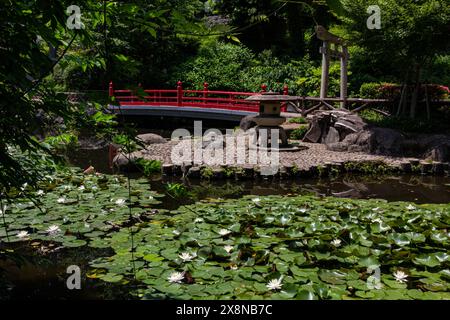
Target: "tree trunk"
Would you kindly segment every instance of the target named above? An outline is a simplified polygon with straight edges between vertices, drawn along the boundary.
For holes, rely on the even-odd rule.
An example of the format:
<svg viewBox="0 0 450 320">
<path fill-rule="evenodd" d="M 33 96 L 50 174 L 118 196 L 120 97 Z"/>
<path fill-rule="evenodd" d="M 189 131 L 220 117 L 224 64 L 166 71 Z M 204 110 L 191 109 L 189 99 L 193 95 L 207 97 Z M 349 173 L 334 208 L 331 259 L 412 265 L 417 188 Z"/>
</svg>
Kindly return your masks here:
<svg viewBox="0 0 450 320">
<path fill-rule="evenodd" d="M 414 119 L 416 115 L 420 86 L 420 74 L 421 70 L 419 64 L 416 64 L 415 73 L 415 82 L 414 89 L 412 95 L 410 109 L 410 118 Z"/>
</svg>

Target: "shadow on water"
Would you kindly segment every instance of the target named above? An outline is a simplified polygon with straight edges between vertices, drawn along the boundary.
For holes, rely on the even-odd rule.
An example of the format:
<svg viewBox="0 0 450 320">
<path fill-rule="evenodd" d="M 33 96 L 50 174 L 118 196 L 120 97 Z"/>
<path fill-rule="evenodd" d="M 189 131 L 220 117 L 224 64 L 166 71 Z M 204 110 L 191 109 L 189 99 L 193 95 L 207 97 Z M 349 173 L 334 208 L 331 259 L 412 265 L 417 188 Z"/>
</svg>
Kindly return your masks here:
<svg viewBox="0 0 450 320">
<path fill-rule="evenodd" d="M 183 180 L 175 177 L 154 177 L 150 179 L 152 189 L 161 193 L 166 193 L 166 183 L 183 183 L 188 190 L 193 201 L 203 200 L 209 198 L 237 198 L 247 195 L 283 195 L 314 194 L 320 196 L 329 196 L 364 199 L 377 198 L 393 201 L 407 201 L 419 203 L 450 203 L 450 177 L 410 175 L 388 176 L 370 176 L 348 175 L 335 178 L 322 178 L 290 180 L 266 180 L 262 179 L 246 181 L 236 181 L 232 180 L 218 181 Z M 97 171 L 111 175 L 112 171 L 108 165 L 108 147 L 100 150 L 84 150 L 72 153 L 69 157 L 72 165 L 85 168 L 91 165 L 95 167 Z M 165 201 L 165 208 L 174 209 L 181 204 L 168 197 L 170 201 Z M 133 178 L 140 175 L 133 174 Z"/>
</svg>

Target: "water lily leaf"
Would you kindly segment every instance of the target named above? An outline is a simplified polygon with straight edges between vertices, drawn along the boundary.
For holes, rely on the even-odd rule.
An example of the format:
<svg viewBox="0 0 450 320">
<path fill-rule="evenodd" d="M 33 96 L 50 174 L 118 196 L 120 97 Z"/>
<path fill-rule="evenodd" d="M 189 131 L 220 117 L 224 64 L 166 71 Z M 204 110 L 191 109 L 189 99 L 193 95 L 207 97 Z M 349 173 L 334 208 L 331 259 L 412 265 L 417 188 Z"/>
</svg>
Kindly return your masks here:
<svg viewBox="0 0 450 320">
<path fill-rule="evenodd" d="M 383 233 L 391 229 L 391 227 L 383 222 L 375 222 L 377 223 L 372 223 L 370 226 L 372 232 L 375 233 Z"/>
<path fill-rule="evenodd" d="M 313 292 L 305 290 L 300 290 L 296 297 L 297 300 L 318 300 L 317 296 Z"/>
<path fill-rule="evenodd" d="M 152 262 L 156 262 L 163 261 L 164 259 L 164 258 L 156 254 L 148 254 L 143 257 L 143 258 L 145 261 Z"/>
<path fill-rule="evenodd" d="M 428 254 L 424 254 L 420 255 L 413 259 L 413 263 L 420 265 L 424 265 L 428 267 L 435 267 L 439 266 L 443 262 L 447 261 L 449 256 L 445 253 L 440 253 Z"/>
<path fill-rule="evenodd" d="M 101 276 L 100 278 L 104 281 L 113 283 L 121 281 L 123 279 L 123 275 L 119 274 L 112 273 L 108 273 L 106 274 Z"/>
<path fill-rule="evenodd" d="M 319 274 L 319 278 L 324 282 L 336 285 L 337 284 L 345 284 L 346 282 L 346 274 L 336 270 L 322 270 Z"/>
<path fill-rule="evenodd" d="M 408 235 L 395 233 L 396 234 L 391 234 L 387 237 L 397 245 L 401 247 L 405 246 L 410 244 L 410 238 L 407 236 Z"/>
<path fill-rule="evenodd" d="M 63 244 L 65 247 L 69 247 L 72 248 L 85 246 L 88 243 L 84 240 L 73 240 L 69 241 L 63 241 L 62 245 Z"/>
<path fill-rule="evenodd" d="M 370 256 L 372 257 L 366 257 L 359 260 L 358 265 L 365 267 L 378 266 L 380 266 L 380 264 L 377 258 Z"/>
<path fill-rule="evenodd" d="M 389 288 L 398 289 L 405 289 L 407 288 L 407 284 L 405 283 L 401 283 L 395 280 L 384 277 L 382 277 L 382 282 L 388 286 Z"/>
</svg>

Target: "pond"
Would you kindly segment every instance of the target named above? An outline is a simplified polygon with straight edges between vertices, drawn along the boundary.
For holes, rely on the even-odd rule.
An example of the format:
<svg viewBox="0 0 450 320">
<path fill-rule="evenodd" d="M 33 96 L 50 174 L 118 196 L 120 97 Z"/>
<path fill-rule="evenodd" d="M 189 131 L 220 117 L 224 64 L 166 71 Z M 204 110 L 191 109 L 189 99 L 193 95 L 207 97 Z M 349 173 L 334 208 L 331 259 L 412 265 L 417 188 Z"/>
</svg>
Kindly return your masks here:
<svg viewBox="0 0 450 320">
<path fill-rule="evenodd" d="M 450 203 L 450 178 L 420 176 L 374 177 L 349 176 L 332 179 L 316 179 L 297 181 L 228 181 L 211 183 L 158 177 L 148 178 L 132 177 L 132 196 L 129 200 L 125 176 L 84 176 L 79 172 L 58 177 L 43 195 L 42 204 L 45 215 L 27 201 L 18 201 L 15 215 L 5 215 L 10 223 L 12 241 L 7 241 L 5 231 L 0 231 L 3 257 L 0 261 L 0 284 L 0 296 L 4 299 L 93 299 L 164 298 L 193 299 L 204 298 L 205 287 L 209 296 L 224 299 L 247 299 L 253 296 L 263 299 L 398 298 L 431 299 L 448 298 L 449 236 L 448 232 L 450 208 L 446 204 Z M 367 278 L 363 271 L 372 264 L 381 264 L 384 289 L 374 292 L 362 289 Z M 82 290 L 66 290 L 66 267 L 77 264 L 82 271 Z M 91 164 L 107 173 L 103 151 L 75 158 L 74 163 L 84 168 Z M 410 283 L 394 282 L 392 273 L 407 269 Z M 283 290 L 272 292 L 266 286 L 267 281 L 276 281 L 283 277 Z M 178 186 L 186 192 L 176 198 L 168 192 L 168 185 Z M 27 230 L 30 234 L 26 241 L 17 241 L 18 230 Z M 183 274 L 183 280 L 166 281 L 175 273 Z M 54 234 L 47 232 L 54 225 L 58 226 L 60 233 Z M 129 202 L 133 208 L 131 216 L 128 209 Z M 359 224 L 367 224 L 367 229 L 359 228 Z M 221 275 L 212 278 L 208 274 Z M 351 199 L 373 199 L 363 201 Z"/>
</svg>

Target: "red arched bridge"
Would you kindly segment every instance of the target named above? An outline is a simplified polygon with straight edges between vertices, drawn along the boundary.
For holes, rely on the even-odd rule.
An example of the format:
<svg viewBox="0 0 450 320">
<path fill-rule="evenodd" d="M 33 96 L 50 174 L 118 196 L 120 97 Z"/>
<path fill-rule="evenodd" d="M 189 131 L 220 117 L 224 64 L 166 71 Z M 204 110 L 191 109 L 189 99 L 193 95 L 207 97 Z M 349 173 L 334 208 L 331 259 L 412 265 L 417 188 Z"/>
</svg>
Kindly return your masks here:
<svg viewBox="0 0 450 320">
<path fill-rule="evenodd" d="M 181 82 L 178 82 L 177 89 L 171 90 L 145 90 L 140 88 L 135 90 L 115 90 L 112 81 L 109 87 L 109 96 L 113 98 L 114 104 L 109 104 L 109 109 L 116 114 L 127 116 L 159 116 L 184 117 L 200 119 L 208 119 L 238 121 L 245 116 L 258 113 L 260 105 L 259 102 L 247 101 L 247 97 L 257 94 L 256 92 L 244 92 L 212 91 L 208 89 L 208 84 L 205 82 L 203 90 L 184 90 Z M 284 94 L 288 95 L 288 89 L 286 85 L 284 89 Z M 263 84 L 262 92 L 266 91 L 267 87 Z M 286 106 L 283 106 L 282 111 L 287 111 Z"/>
<path fill-rule="evenodd" d="M 182 86 L 182 82 L 178 82 L 176 89 L 170 90 L 165 89 L 145 90 L 140 87 L 137 89 L 115 90 L 112 81 L 109 86 L 109 95 L 114 103 L 109 105 L 109 110 L 116 114 L 127 116 L 156 116 L 218 120 L 239 121 L 245 116 L 259 113 L 260 102 L 245 100 L 249 97 L 259 92 L 246 92 L 212 91 L 208 89 L 208 84 L 204 83 L 204 90 L 185 90 Z M 340 98 L 326 97 L 309 97 L 297 96 L 298 103 L 285 104 L 282 108 L 282 115 L 288 118 L 301 116 L 305 116 L 311 112 L 320 108 L 335 109 L 334 105 L 343 104 L 347 109 L 357 112 L 374 105 L 381 105 L 392 104 L 393 101 L 385 99 Z M 283 89 L 283 94 L 288 96 L 289 88 L 285 85 Z M 267 85 L 261 85 L 261 92 L 267 91 Z M 388 115 L 384 111 L 373 109 L 373 110 Z"/>
</svg>

